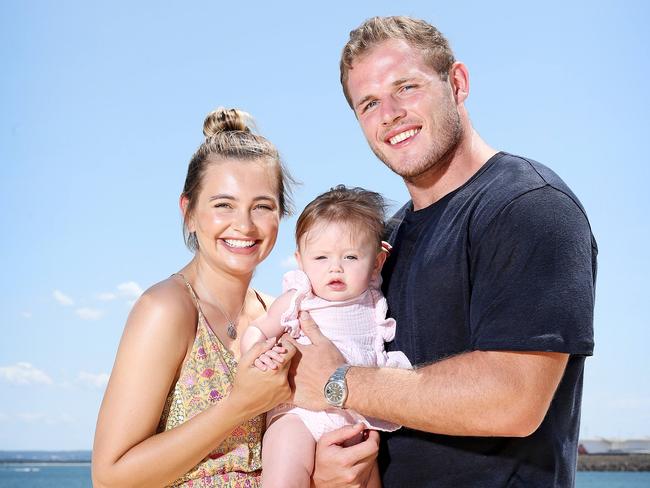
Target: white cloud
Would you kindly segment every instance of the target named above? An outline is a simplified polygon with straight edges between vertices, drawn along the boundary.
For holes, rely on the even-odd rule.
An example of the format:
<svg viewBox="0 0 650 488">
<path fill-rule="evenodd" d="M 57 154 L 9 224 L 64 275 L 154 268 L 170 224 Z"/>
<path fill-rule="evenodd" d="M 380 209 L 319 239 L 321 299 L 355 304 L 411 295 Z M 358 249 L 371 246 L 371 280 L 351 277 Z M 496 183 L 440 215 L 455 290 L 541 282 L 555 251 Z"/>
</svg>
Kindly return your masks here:
<svg viewBox="0 0 650 488">
<path fill-rule="evenodd" d="M 114 300 L 118 297 L 115 293 L 109 292 L 102 292 L 104 293 L 100 293 L 96 296 L 98 300 L 103 301 L 110 301 Z"/>
<path fill-rule="evenodd" d="M 117 285 L 117 288 L 121 295 L 134 299 L 138 299 L 144 290 L 140 286 L 140 285 L 132 281 L 121 283 L 121 284 Z"/>
<path fill-rule="evenodd" d="M 36 368 L 29 363 L 25 362 L 19 362 L 14 365 L 0 367 L 0 378 L 1 378 L 10 383 L 18 385 L 41 384 L 53 384 L 53 380 L 44 372 Z"/>
<path fill-rule="evenodd" d="M 23 412 L 16 415 L 20 420 L 26 423 L 34 423 L 42 421 L 46 418 L 45 414 L 41 412 L 37 413 L 27 412 Z"/>
<path fill-rule="evenodd" d="M 296 269 L 298 268 L 298 264 L 293 253 L 281 261 L 281 267 L 288 269 Z"/>
<path fill-rule="evenodd" d="M 94 374 L 82 371 L 77 374 L 77 383 L 90 387 L 97 388 L 103 388 L 107 385 L 109 377 L 109 373 L 104 373 Z"/>
<path fill-rule="evenodd" d="M 50 425 L 67 424 L 72 424 L 76 421 L 71 415 L 64 413 L 54 415 L 41 412 L 22 412 L 15 415 L 19 420 L 25 423 L 33 424 L 38 423 Z"/>
<path fill-rule="evenodd" d="M 70 306 L 74 304 L 74 303 L 73 299 L 66 295 L 62 292 L 59 290 L 54 290 L 53 292 L 53 296 L 56 301 L 60 304 L 66 306 Z"/>
<path fill-rule="evenodd" d="M 30 311 L 23 311 L 21 315 L 26 319 L 31 319 L 32 317 L 32 312 Z"/>
<path fill-rule="evenodd" d="M 79 308 L 74 311 L 80 319 L 85 320 L 98 320 L 104 315 L 104 311 L 100 309 L 86 308 Z"/>
</svg>

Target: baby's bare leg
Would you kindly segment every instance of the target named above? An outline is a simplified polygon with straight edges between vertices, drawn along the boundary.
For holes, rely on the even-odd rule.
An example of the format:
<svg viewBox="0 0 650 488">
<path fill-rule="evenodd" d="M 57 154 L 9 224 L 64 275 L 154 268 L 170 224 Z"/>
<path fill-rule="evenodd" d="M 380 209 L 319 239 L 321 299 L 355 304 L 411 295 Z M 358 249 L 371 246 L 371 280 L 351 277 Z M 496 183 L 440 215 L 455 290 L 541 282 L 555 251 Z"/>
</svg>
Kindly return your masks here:
<svg viewBox="0 0 650 488">
<path fill-rule="evenodd" d="M 262 448 L 262 487 L 267 488 L 309 488 L 314 465 L 315 449 L 316 443 L 312 435 L 299 417 L 293 414 L 286 414 L 275 419 L 267 429 L 263 439 Z"/>
<path fill-rule="evenodd" d="M 381 479 L 377 462 L 375 462 L 368 481 L 365 488 L 382 488 Z"/>
</svg>

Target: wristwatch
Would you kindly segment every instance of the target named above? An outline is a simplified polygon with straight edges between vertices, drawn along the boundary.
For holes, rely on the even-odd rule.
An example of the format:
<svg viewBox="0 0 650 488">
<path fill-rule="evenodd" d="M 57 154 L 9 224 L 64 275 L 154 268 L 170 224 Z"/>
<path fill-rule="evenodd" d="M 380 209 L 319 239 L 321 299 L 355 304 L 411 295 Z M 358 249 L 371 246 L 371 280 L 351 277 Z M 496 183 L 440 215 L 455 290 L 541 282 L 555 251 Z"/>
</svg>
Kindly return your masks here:
<svg viewBox="0 0 650 488">
<path fill-rule="evenodd" d="M 327 403 L 333 406 L 343 408 L 345 402 L 347 398 L 348 394 L 346 379 L 346 373 L 351 366 L 346 364 L 337 368 L 333 374 L 329 378 L 324 388 L 324 395 Z"/>
</svg>

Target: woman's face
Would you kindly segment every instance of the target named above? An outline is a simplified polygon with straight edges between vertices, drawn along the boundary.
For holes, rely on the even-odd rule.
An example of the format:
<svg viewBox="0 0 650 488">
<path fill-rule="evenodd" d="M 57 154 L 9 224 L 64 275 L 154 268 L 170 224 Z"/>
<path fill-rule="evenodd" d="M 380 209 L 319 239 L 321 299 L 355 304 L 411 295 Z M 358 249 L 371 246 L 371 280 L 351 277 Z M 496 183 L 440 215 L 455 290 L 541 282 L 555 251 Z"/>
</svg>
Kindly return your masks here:
<svg viewBox="0 0 650 488">
<path fill-rule="evenodd" d="M 223 160 L 209 165 L 203 176 L 201 187 L 193 213 L 188 220 L 188 230 L 196 233 L 199 246 L 198 253 L 213 267 L 234 275 L 250 275 L 258 264 L 268 256 L 276 241 L 280 217 L 277 177 L 270 164 L 264 161 Z"/>
</svg>

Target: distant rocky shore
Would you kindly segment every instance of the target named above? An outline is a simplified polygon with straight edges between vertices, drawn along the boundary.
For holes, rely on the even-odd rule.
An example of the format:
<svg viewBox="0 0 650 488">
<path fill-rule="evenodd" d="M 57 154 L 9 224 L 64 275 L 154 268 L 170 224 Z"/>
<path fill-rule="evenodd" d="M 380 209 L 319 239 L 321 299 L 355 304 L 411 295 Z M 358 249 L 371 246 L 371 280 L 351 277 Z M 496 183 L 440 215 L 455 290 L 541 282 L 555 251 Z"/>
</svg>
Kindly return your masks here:
<svg viewBox="0 0 650 488">
<path fill-rule="evenodd" d="M 650 471 L 650 454 L 624 454 L 580 454 L 578 458 L 578 471 Z M 90 463 L 91 451 L 60 451 L 56 452 L 48 451 L 0 451 L 0 464 L 27 464 L 34 463 L 63 464 Z"/>
<path fill-rule="evenodd" d="M 578 458 L 578 471 L 650 471 L 650 454 L 581 454 Z"/>
</svg>

